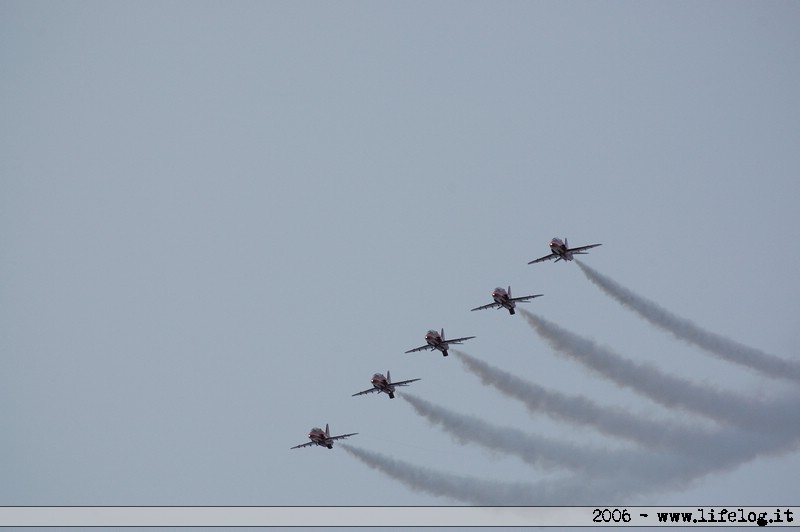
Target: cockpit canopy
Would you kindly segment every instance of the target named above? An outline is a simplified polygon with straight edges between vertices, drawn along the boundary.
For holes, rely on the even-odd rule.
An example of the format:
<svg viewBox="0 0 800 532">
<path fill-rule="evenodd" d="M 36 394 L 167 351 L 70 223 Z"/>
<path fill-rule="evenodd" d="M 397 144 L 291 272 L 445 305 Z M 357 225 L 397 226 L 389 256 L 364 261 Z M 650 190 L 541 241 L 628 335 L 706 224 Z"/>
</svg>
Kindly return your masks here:
<svg viewBox="0 0 800 532">
<path fill-rule="evenodd" d="M 322 429 L 318 427 L 313 427 L 310 432 L 311 433 L 324 433 L 323 429 Z"/>
<path fill-rule="evenodd" d="M 372 380 L 382 380 L 385 378 L 383 374 L 379 373 L 375 373 L 372 378 Z"/>
<path fill-rule="evenodd" d="M 431 329 L 427 333 L 427 335 L 439 336 L 439 332 Z"/>
</svg>

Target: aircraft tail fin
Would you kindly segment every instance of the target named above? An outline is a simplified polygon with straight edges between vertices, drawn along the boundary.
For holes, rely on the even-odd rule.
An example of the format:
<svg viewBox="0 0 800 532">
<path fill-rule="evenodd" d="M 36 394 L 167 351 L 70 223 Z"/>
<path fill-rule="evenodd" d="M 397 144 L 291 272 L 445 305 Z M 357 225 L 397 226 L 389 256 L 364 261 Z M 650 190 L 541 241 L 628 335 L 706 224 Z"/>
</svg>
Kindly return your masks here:
<svg viewBox="0 0 800 532">
<path fill-rule="evenodd" d="M 442 340 L 446 339 L 445 338 L 444 330 L 442 327 L 441 330 L 440 335 Z"/>
<path fill-rule="evenodd" d="M 391 381 L 390 372 L 388 369 L 386 375 L 387 383 L 389 383 L 390 385 Z"/>
<path fill-rule="evenodd" d="M 569 249 L 568 239 L 565 236 L 564 240 L 564 244 L 567 249 Z"/>
<path fill-rule="evenodd" d="M 509 284 L 507 292 L 509 299 L 512 297 L 511 288 Z"/>
<path fill-rule="evenodd" d="M 326 423 L 325 433 L 326 437 L 329 437 L 329 424 Z"/>
</svg>

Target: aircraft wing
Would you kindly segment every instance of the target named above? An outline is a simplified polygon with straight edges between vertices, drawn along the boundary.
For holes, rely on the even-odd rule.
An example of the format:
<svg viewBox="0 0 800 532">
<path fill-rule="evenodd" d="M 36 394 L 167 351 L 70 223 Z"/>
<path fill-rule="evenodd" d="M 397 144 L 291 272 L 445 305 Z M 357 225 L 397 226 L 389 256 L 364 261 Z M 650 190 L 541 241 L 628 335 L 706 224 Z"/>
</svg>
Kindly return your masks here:
<svg viewBox="0 0 800 532">
<path fill-rule="evenodd" d="M 434 349 L 434 347 L 428 344 L 407 351 L 404 353 L 409 353 L 421 351 Z"/>
<path fill-rule="evenodd" d="M 594 245 L 590 245 L 573 248 L 569 249 L 568 251 L 572 253 L 581 253 L 586 250 L 603 245 L 601 244 L 592 244 Z"/>
<path fill-rule="evenodd" d="M 317 444 L 315 443 L 317 442 L 312 441 L 292 447 L 289 449 L 294 449 L 312 446 Z"/>
<path fill-rule="evenodd" d="M 374 387 L 354 394 L 351 396 L 357 396 L 379 391 L 379 389 Z"/>
<path fill-rule="evenodd" d="M 500 303 L 496 302 L 492 303 L 481 306 L 471 309 L 471 311 L 487 309 L 492 308 L 498 308 L 502 306 Z"/>
<path fill-rule="evenodd" d="M 359 433 L 350 433 L 348 434 L 333 436 L 328 437 L 327 439 L 332 441 L 334 440 L 345 439 L 351 436 L 358 434 Z"/>
<path fill-rule="evenodd" d="M 475 338 L 475 336 L 471 336 L 469 337 L 465 337 L 453 339 L 449 339 L 442 342 L 448 344 L 458 344 L 464 341 Z"/>
<path fill-rule="evenodd" d="M 396 382 L 392 382 L 391 384 L 395 386 L 404 386 L 409 384 L 413 382 L 421 380 L 420 378 L 416 378 L 414 379 L 407 380 Z"/>
<path fill-rule="evenodd" d="M 546 261 L 557 257 L 556 253 L 551 253 L 551 254 L 539 258 L 529 262 L 528 264 L 532 264 Z"/>
<path fill-rule="evenodd" d="M 511 298 L 510 301 L 520 302 L 524 302 L 534 298 L 542 296 L 544 294 L 538 294 L 534 295 L 526 296 Z"/>
</svg>

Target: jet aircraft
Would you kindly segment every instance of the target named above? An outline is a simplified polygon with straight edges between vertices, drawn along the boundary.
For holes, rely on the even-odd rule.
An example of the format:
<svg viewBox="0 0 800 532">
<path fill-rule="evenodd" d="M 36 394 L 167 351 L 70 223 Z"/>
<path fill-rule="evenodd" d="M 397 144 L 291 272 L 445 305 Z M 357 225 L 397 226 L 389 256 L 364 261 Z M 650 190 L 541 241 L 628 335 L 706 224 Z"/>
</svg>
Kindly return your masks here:
<svg viewBox="0 0 800 532">
<path fill-rule="evenodd" d="M 602 245 L 603 244 L 595 244 L 571 248 L 568 247 L 568 242 L 566 238 L 563 241 L 559 238 L 553 238 L 549 245 L 551 250 L 550 254 L 531 261 L 527 264 L 533 264 L 553 259 L 557 262 L 561 260 L 569 261 L 573 260 L 573 255 L 578 254 L 586 254 L 586 250 Z"/>
<path fill-rule="evenodd" d="M 369 389 L 353 394 L 353 396 L 368 394 L 373 392 L 384 393 L 388 394 L 389 398 L 394 399 L 395 386 L 406 386 L 413 382 L 422 380 L 418 378 L 395 382 L 391 381 L 390 373 L 388 370 L 385 377 L 382 373 L 376 373 L 372 376 L 371 380 L 373 387 Z"/>
<path fill-rule="evenodd" d="M 511 287 L 509 286 L 507 291 L 501 287 L 496 287 L 492 293 L 493 303 L 488 304 L 471 309 L 472 311 L 493 308 L 499 309 L 504 308 L 508 310 L 511 315 L 515 315 L 515 307 L 517 302 L 526 302 L 534 298 L 542 296 L 544 294 L 540 294 L 518 297 L 512 297 L 511 292 Z"/>
<path fill-rule="evenodd" d="M 309 431 L 308 438 L 312 441 L 289 448 L 293 449 L 312 446 L 315 445 L 327 447 L 328 449 L 332 449 L 334 440 L 344 439 L 359 433 L 346 434 L 335 436 L 330 436 L 328 423 L 326 426 L 324 432 L 321 428 L 315 427 Z"/>
<path fill-rule="evenodd" d="M 467 340 L 475 338 L 475 336 L 465 337 L 447 340 L 445 339 L 444 330 L 442 327 L 441 333 L 431 329 L 426 333 L 425 338 L 427 344 L 407 351 L 404 353 L 410 353 L 425 350 L 438 350 L 442 352 L 443 356 L 448 356 L 448 349 L 451 344 L 459 344 Z"/>
</svg>

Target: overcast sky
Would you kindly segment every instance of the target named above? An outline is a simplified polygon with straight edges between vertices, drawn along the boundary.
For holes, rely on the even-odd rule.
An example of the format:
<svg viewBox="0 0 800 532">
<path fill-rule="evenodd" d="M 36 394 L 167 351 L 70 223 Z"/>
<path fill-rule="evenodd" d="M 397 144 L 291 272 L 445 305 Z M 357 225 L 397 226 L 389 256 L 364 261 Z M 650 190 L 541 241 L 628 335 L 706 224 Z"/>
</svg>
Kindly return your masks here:
<svg viewBox="0 0 800 532">
<path fill-rule="evenodd" d="M 800 160 L 800 3 L 785 1 L 458 2 L 425 2 L 16 2 L 0 2 L 0 454 L 0 505 L 427 505 L 476 503 L 434 483 L 450 475 L 468 477 L 477 497 L 521 483 L 532 487 L 530 504 L 580 503 L 568 493 L 600 503 L 786 505 L 797 503 L 800 435 L 797 383 L 726 361 L 655 327 L 599 290 L 575 263 L 526 264 L 547 253 L 550 237 L 568 237 L 571 245 L 603 243 L 581 259 L 585 265 L 697 326 L 797 364 L 800 339 L 800 247 L 797 243 Z M 425 331 L 444 327 L 448 336 L 476 335 L 461 351 L 546 390 L 589 400 L 605 413 L 657 423 L 705 444 L 660 452 L 588 423 L 575 423 L 538 411 L 484 383 L 453 354 L 403 352 L 423 344 Z M 557 350 L 521 313 L 468 310 L 491 301 L 492 288 L 510 285 L 515 295 L 545 294 L 524 306 L 538 317 L 645 368 L 652 381 L 640 389 L 615 381 Z M 649 396 L 668 376 L 788 428 L 775 434 L 710 416 L 658 403 Z M 478 432 L 498 436 L 492 450 L 433 426 L 402 398 L 404 391 L 450 412 L 494 425 Z M 369 466 L 354 453 L 374 453 L 430 475 L 427 491 Z M 506 427 L 565 450 L 538 463 L 503 447 L 513 439 Z M 384 395 L 350 396 L 370 386 L 370 375 L 388 370 L 396 380 L 422 378 L 390 400 Z M 342 446 L 293 450 L 313 427 L 328 424 L 334 434 L 359 432 Z M 714 456 L 744 450 L 727 464 L 712 465 Z M 538 499 L 534 486 L 550 486 L 554 500 Z M 612 480 L 604 456 L 622 464 Z M 689 471 L 682 480 L 668 478 L 671 468 Z M 648 480 L 634 463 L 651 464 Z"/>
</svg>

